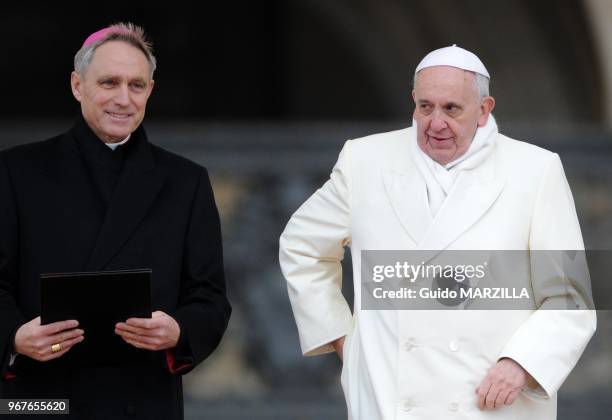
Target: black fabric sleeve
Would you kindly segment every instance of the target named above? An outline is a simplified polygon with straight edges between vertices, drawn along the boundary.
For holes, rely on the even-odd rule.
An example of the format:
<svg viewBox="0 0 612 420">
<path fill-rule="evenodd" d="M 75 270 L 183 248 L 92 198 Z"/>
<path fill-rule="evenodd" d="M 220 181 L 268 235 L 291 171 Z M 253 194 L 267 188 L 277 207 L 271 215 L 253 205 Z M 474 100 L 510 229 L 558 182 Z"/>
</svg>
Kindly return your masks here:
<svg viewBox="0 0 612 420">
<path fill-rule="evenodd" d="M 188 368 L 180 370 L 180 374 L 186 373 L 209 356 L 218 345 L 227 327 L 231 313 L 231 307 L 226 295 L 226 290 L 224 270 L 220 221 L 207 171 L 203 168 L 196 194 L 192 203 L 191 216 L 185 241 L 179 306 L 173 315 L 181 329 L 181 335 L 174 353 L 176 364 L 189 364 Z"/>
<path fill-rule="evenodd" d="M 4 154 L 0 152 L 0 378 L 7 379 L 8 366 L 13 349 L 15 332 L 26 321 L 17 304 L 16 299 L 18 276 L 17 262 L 18 258 L 18 221 L 15 198 Z"/>
</svg>

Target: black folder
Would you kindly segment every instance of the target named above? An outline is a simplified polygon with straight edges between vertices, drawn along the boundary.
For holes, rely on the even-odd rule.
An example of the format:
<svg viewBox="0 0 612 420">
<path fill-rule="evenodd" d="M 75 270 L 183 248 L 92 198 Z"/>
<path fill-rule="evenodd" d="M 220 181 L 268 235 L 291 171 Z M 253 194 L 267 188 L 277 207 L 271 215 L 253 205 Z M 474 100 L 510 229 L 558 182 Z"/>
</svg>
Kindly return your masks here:
<svg viewBox="0 0 612 420">
<path fill-rule="evenodd" d="M 146 357 L 146 351 L 138 349 L 128 344 L 114 332 L 116 322 L 123 322 L 132 317 L 143 318 L 151 318 L 151 288 L 150 284 L 152 272 L 150 269 L 64 273 L 41 274 L 41 321 L 43 325 L 58 321 L 75 319 L 79 321 L 79 328 L 83 329 L 85 338 L 61 358 L 72 364 L 90 366 L 116 364 Z"/>
</svg>

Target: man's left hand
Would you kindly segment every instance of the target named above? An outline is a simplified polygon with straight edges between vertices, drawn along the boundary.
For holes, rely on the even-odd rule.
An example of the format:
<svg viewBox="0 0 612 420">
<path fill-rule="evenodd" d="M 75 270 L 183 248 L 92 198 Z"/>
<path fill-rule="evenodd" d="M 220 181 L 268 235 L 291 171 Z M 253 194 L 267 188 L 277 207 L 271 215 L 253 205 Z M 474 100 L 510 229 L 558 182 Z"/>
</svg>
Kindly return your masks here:
<svg viewBox="0 0 612 420">
<path fill-rule="evenodd" d="M 479 397 L 478 405 L 481 410 L 488 409 L 495 409 L 505 405 L 511 405 L 519 394 L 522 388 L 526 383 L 529 375 L 521 365 L 509 358 L 502 358 L 489 370 L 486 376 L 477 388 L 476 391 Z"/>
<path fill-rule="evenodd" d="M 176 346 L 180 335 L 180 328 L 176 320 L 167 314 L 161 311 L 154 311 L 151 318 L 131 318 L 124 322 L 117 323 L 115 327 L 115 333 L 122 337 L 124 341 L 138 348 L 155 351 L 168 349 Z"/>
</svg>

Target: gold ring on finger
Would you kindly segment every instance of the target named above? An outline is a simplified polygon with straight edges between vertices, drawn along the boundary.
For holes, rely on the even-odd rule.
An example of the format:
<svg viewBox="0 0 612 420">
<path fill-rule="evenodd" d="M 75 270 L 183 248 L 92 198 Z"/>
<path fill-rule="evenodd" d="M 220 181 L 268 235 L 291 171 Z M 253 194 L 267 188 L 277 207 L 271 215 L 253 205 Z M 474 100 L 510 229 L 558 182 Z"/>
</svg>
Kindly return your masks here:
<svg viewBox="0 0 612 420">
<path fill-rule="evenodd" d="M 51 346 L 51 351 L 54 353 L 56 353 L 62 350 L 60 349 L 62 348 L 60 343 L 56 343 Z"/>
</svg>

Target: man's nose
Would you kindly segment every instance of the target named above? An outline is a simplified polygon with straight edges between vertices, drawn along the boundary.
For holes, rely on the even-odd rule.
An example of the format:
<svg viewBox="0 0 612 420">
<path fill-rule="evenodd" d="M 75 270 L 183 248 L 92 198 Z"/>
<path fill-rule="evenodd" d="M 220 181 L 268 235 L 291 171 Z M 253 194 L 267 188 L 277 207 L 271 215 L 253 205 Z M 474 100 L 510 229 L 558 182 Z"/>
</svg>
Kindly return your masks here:
<svg viewBox="0 0 612 420">
<path fill-rule="evenodd" d="M 431 121 L 430 126 L 431 130 L 437 132 L 441 131 L 448 127 L 448 125 L 445 119 L 441 113 L 437 111 L 434 111 Z"/>
<path fill-rule="evenodd" d="M 118 87 L 116 94 L 114 98 L 114 102 L 118 105 L 123 106 L 128 106 L 130 102 L 129 91 L 129 86 L 123 84 Z"/>
</svg>

